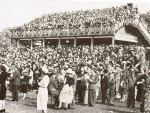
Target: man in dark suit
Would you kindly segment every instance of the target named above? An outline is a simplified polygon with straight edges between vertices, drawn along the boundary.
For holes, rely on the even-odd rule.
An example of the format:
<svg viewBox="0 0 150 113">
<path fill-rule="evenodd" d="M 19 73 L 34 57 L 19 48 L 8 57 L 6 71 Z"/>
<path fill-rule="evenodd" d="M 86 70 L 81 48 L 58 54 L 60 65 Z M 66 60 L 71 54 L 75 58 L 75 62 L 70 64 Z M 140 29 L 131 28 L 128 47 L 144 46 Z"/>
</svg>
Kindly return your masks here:
<svg viewBox="0 0 150 113">
<path fill-rule="evenodd" d="M 104 69 L 103 74 L 101 76 L 101 85 L 102 99 L 102 104 L 105 104 L 106 100 L 107 100 L 108 103 L 108 97 L 107 96 L 109 83 L 108 72 L 108 70 L 106 69 Z"/>
<path fill-rule="evenodd" d="M 19 69 L 16 69 L 13 75 L 12 80 L 12 97 L 13 97 L 12 101 L 18 101 L 18 93 L 20 85 L 20 79 L 21 73 Z"/>
<path fill-rule="evenodd" d="M 88 102 L 89 106 L 93 107 L 95 105 L 96 97 L 96 84 L 97 84 L 99 80 L 98 76 L 94 73 L 93 74 L 88 81 L 89 81 L 88 92 Z"/>
<path fill-rule="evenodd" d="M 126 102 L 127 107 L 130 107 L 134 108 L 135 106 L 135 83 L 136 79 L 135 74 L 135 70 L 133 66 L 131 65 L 133 64 L 128 64 L 128 70 L 127 85 L 127 104 Z"/>
<path fill-rule="evenodd" d="M 51 95 L 52 99 L 54 99 L 54 101 L 53 108 L 56 109 L 57 109 L 59 102 L 58 98 L 59 96 L 59 90 L 58 81 L 56 80 L 57 72 L 55 69 L 52 73 L 52 77 L 51 75 L 50 80 L 48 87 L 49 94 Z"/>
</svg>

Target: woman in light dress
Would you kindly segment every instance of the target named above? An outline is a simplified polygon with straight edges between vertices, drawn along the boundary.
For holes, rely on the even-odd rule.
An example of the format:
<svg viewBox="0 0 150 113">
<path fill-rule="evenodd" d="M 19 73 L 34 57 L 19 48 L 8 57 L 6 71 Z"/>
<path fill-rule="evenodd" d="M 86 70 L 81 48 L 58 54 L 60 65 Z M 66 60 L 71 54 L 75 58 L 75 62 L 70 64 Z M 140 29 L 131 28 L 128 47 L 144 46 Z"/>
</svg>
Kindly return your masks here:
<svg viewBox="0 0 150 113">
<path fill-rule="evenodd" d="M 88 80 L 90 77 L 90 75 L 88 75 L 92 72 L 91 71 L 86 65 L 84 68 L 84 73 L 85 73 L 82 79 L 86 80 L 87 90 L 86 88 L 84 100 L 84 105 L 87 105 L 88 103 L 88 84 L 89 86 Z"/>
<path fill-rule="evenodd" d="M 42 71 L 43 72 L 41 81 L 38 81 L 39 88 L 38 88 L 37 103 L 37 110 L 41 110 L 42 112 L 43 113 L 47 113 L 47 109 L 48 97 L 48 89 L 47 89 L 49 82 L 49 76 L 46 74 L 48 74 L 48 70 L 45 66 L 44 68 L 43 66 Z"/>
<path fill-rule="evenodd" d="M 65 111 L 68 107 L 68 105 L 69 105 L 73 102 L 74 94 L 72 85 L 74 85 L 74 81 L 72 68 L 71 70 L 70 67 L 67 71 L 65 79 L 66 79 L 66 80 L 65 84 L 60 93 L 59 98 L 59 104 L 58 108 L 59 110 L 62 106 L 62 104 L 65 104 L 65 109 L 64 107 Z"/>
</svg>

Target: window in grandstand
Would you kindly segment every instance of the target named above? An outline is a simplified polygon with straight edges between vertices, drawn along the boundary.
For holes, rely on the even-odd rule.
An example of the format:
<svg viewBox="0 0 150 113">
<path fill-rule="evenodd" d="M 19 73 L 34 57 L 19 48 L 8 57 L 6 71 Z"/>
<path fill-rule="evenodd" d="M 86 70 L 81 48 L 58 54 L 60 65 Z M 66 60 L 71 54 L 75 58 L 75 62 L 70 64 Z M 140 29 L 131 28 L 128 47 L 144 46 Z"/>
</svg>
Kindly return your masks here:
<svg viewBox="0 0 150 113">
<path fill-rule="evenodd" d="M 20 40 L 20 45 L 24 47 L 30 48 L 31 44 L 31 40 Z"/>
<path fill-rule="evenodd" d="M 112 43 L 112 38 L 94 38 L 94 45 L 102 45 L 100 44 L 111 45 Z"/>
<path fill-rule="evenodd" d="M 91 43 L 91 38 L 78 38 L 77 41 L 77 45 L 89 45 L 90 47 Z"/>
<path fill-rule="evenodd" d="M 45 46 L 47 47 L 50 46 L 48 47 L 53 46 L 58 46 L 59 39 L 45 39 Z"/>
<path fill-rule="evenodd" d="M 33 47 L 39 47 L 43 46 L 43 39 L 36 39 L 38 40 L 33 40 Z"/>
<path fill-rule="evenodd" d="M 74 43 L 74 39 L 61 39 L 61 45 L 73 45 Z"/>
</svg>

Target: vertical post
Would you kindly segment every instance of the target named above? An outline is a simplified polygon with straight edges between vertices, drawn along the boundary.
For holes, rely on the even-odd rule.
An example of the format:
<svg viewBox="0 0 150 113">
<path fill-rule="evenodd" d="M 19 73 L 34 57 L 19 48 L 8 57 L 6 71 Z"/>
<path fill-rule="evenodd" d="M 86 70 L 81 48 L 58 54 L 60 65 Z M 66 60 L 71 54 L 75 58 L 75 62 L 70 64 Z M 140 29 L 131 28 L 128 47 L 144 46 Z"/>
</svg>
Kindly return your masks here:
<svg viewBox="0 0 150 113">
<path fill-rule="evenodd" d="M 20 39 L 18 37 L 17 44 L 18 49 L 20 46 Z"/>
<path fill-rule="evenodd" d="M 116 46 L 115 45 L 115 36 L 112 36 L 112 47 Z"/>
<path fill-rule="evenodd" d="M 74 47 L 76 47 L 77 40 L 75 36 L 74 41 Z"/>
<path fill-rule="evenodd" d="M 94 42 L 92 41 L 94 41 L 94 37 L 92 37 L 91 40 L 91 51 L 93 51 L 93 46 Z"/>
<path fill-rule="evenodd" d="M 59 36 L 58 45 L 59 47 L 61 44 L 61 38 Z"/>
<path fill-rule="evenodd" d="M 32 51 L 33 47 L 33 39 L 31 39 L 31 43 L 30 48 Z"/>
<path fill-rule="evenodd" d="M 12 46 L 12 39 L 11 37 L 10 44 L 10 49 Z"/>
<path fill-rule="evenodd" d="M 43 48 L 45 48 L 45 38 L 43 38 Z"/>
</svg>

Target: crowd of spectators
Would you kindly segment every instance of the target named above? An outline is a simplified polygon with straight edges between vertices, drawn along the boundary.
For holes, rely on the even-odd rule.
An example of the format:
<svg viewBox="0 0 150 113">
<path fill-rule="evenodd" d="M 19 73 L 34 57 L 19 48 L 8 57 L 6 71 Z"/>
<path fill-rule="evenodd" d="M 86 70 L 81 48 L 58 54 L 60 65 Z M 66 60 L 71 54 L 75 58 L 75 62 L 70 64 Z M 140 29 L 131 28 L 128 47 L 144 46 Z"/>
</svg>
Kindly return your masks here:
<svg viewBox="0 0 150 113">
<path fill-rule="evenodd" d="M 113 102 L 113 97 L 121 95 L 122 102 L 126 100 L 124 96 L 128 95 L 128 88 L 131 83 L 127 82 L 133 79 L 129 79 L 131 76 L 123 72 L 134 72 L 134 79 L 138 81 L 138 72 L 140 75 L 149 74 L 148 64 L 145 62 L 149 60 L 149 54 L 147 57 L 147 50 L 143 47 L 132 45 L 128 46 L 124 45 L 116 45 L 115 47 L 103 45 L 95 46 L 94 47 L 92 52 L 90 46 L 79 46 L 75 47 L 63 45 L 61 46 L 44 48 L 40 47 L 36 47 L 31 50 L 25 47 L 19 48 L 9 48 L 1 50 L 0 55 L 0 63 L 6 67 L 6 71 L 11 73 L 12 78 L 15 74 L 17 68 L 20 74 L 20 80 L 24 75 L 26 73 L 29 89 L 36 89 L 39 87 L 37 81 L 40 80 L 42 74 L 41 74 L 43 67 L 47 66 L 47 72 L 49 76 L 56 74 L 54 78 L 59 82 L 60 86 L 67 72 L 71 69 L 78 78 L 83 79 L 81 78 L 87 79 L 81 74 L 83 71 L 85 75 L 92 76 L 91 74 L 95 72 L 94 77 L 99 76 L 95 79 L 97 84 L 96 89 L 96 97 L 102 98 L 102 103 L 105 103 L 106 99 L 109 99 L 109 98 L 106 98 L 106 91 L 110 89 L 110 95 L 109 95 L 110 99 L 107 103 L 112 104 Z M 85 94 L 81 99 L 79 95 L 80 89 L 79 82 L 75 85 L 79 100 L 83 100 L 81 103 L 84 104 L 88 104 L 84 100 Z M 130 100 L 130 96 L 127 101 L 127 105 L 131 105 L 131 103 L 136 101 L 134 99 Z M 109 86 L 103 90 L 103 84 L 114 84 Z M 104 80 L 103 82 L 103 76 L 108 78 L 108 83 Z M 133 95 L 131 93 L 131 97 L 134 95 L 135 91 L 134 91 Z M 133 84 L 132 88 L 136 87 Z M 24 92 L 27 93 L 27 88 Z M 134 84 L 137 82 L 132 82 Z M 25 96 L 22 98 L 25 99 Z M 134 107 L 134 104 L 131 106 Z M 72 72 L 71 70 L 71 74 L 73 74 Z M 21 84 L 23 83 L 25 82 L 21 82 Z M 120 87 L 122 88 L 120 91 Z M 141 98 L 141 94 L 139 97 Z M 94 106 L 94 104 L 91 105 Z M 61 107 L 61 102 L 60 105 Z"/>
<path fill-rule="evenodd" d="M 20 48 L 12 48 L 2 49 L 0 54 L 0 58 L 1 64 L 6 64 L 9 68 L 10 71 L 14 70 L 14 68 L 20 68 L 23 70 L 27 68 L 31 68 L 34 71 L 40 67 L 44 64 L 48 66 L 51 71 L 52 68 L 52 70 L 56 68 L 59 72 L 57 73 L 60 73 L 64 66 L 71 67 L 75 68 L 77 70 L 83 65 L 89 65 L 90 67 L 95 69 L 99 71 L 104 68 L 108 65 L 112 67 L 118 65 L 121 67 L 123 64 L 121 63 L 127 62 L 125 63 L 129 62 L 134 65 L 138 64 L 138 61 L 144 62 L 142 60 L 136 60 L 142 57 L 139 56 L 144 53 L 138 54 L 141 53 L 137 51 L 142 51 L 146 52 L 144 48 L 142 47 L 144 49 L 140 49 L 140 47 L 136 46 L 127 46 L 119 45 L 115 47 L 103 45 L 98 45 L 100 46 L 94 46 L 93 50 L 92 52 L 90 46 L 82 46 L 74 47 L 70 46 L 48 47 L 49 48 L 36 47 L 31 50 L 27 48 L 24 47 Z M 142 70 L 143 72 L 146 70 Z"/>
<path fill-rule="evenodd" d="M 13 28 L 11 30 L 13 34 L 13 37 L 24 37 L 29 36 L 27 37 L 42 36 L 58 36 L 83 35 L 92 35 L 96 34 L 99 35 L 106 34 L 110 34 L 114 32 L 123 26 L 124 21 L 131 20 L 129 19 L 134 19 L 137 13 L 138 13 L 138 9 L 131 4 L 126 4 L 128 5 L 123 5 L 119 7 L 115 7 L 102 9 L 84 10 L 75 11 L 71 12 L 55 13 L 53 14 L 45 15 L 39 18 L 37 18 L 30 22 L 19 27 Z"/>
<path fill-rule="evenodd" d="M 38 64 L 38 65 L 43 62 L 45 62 L 51 67 L 55 66 L 61 68 L 65 63 L 66 62 L 67 64 L 70 63 L 73 65 L 78 65 L 82 62 L 93 64 L 93 66 L 95 66 L 101 64 L 105 64 L 106 62 L 110 62 L 113 66 L 113 64 L 117 64 L 121 65 L 121 62 L 124 60 L 129 60 L 130 58 L 132 59 L 129 54 L 134 50 L 135 50 L 136 46 L 126 46 L 120 45 L 122 46 L 116 46 L 114 49 L 112 46 L 108 46 L 104 45 L 94 46 L 93 51 L 91 51 L 90 46 L 80 46 L 76 47 L 70 46 L 62 46 L 64 45 L 57 47 L 51 46 L 53 47 L 44 48 L 40 47 L 36 47 L 31 50 L 27 48 L 24 47 L 20 48 L 9 48 L 1 50 L 0 57 L 1 55 L 1 62 L 4 63 L 2 62 L 8 63 L 6 64 L 10 67 L 18 66 L 16 67 L 25 67 L 28 65 L 33 66 L 33 64 Z"/>
</svg>

